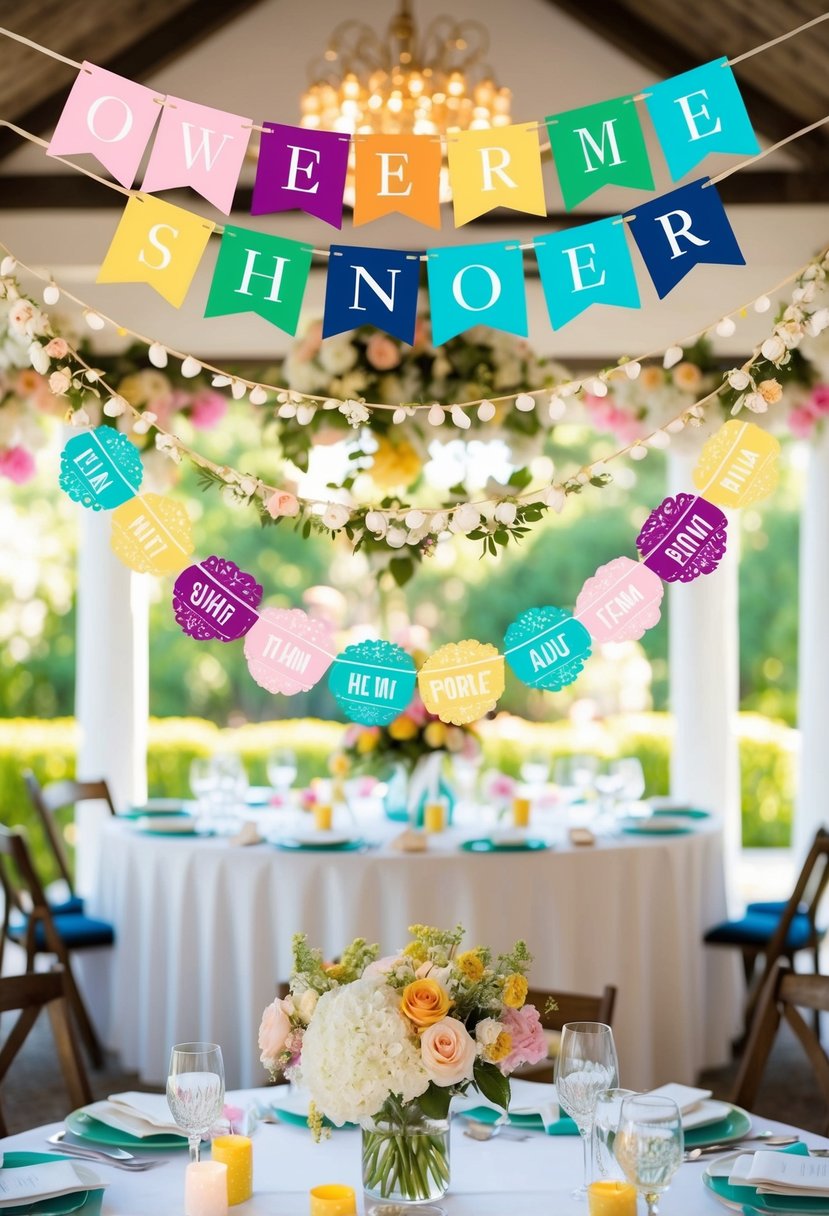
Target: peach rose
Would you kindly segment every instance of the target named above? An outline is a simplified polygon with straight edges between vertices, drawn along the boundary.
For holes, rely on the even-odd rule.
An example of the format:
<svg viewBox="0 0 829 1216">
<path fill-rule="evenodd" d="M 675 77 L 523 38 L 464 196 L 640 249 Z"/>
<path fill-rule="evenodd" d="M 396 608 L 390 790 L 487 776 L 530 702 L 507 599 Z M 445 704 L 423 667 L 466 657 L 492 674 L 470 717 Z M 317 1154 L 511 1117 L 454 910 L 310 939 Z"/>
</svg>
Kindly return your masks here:
<svg viewBox="0 0 829 1216">
<path fill-rule="evenodd" d="M 299 511 L 299 503 L 294 495 L 286 491 L 276 491 L 267 501 L 266 508 L 270 516 L 275 519 L 283 516 L 292 517 L 297 515 Z"/>
<path fill-rule="evenodd" d="M 388 371 L 398 366 L 400 362 L 400 350 L 392 340 L 381 333 L 374 333 L 367 343 L 366 354 L 369 363 L 379 371 Z"/>
<path fill-rule="evenodd" d="M 284 1001 L 276 998 L 264 1011 L 260 1025 L 258 1039 L 261 1062 L 267 1066 L 273 1066 L 284 1051 L 292 1028 Z"/>
<path fill-rule="evenodd" d="M 440 983 L 433 979 L 425 978 L 415 980 L 402 991 L 401 1009 L 404 1014 L 419 1030 L 431 1026 L 445 1018 L 450 1005 L 449 995 Z"/>
<path fill-rule="evenodd" d="M 471 1079 L 477 1052 L 476 1045 L 461 1021 L 451 1017 L 447 1017 L 424 1030 L 421 1039 L 422 1062 L 431 1081 L 442 1087 L 448 1087 Z"/>
<path fill-rule="evenodd" d="M 68 353 L 68 344 L 63 338 L 57 337 L 50 340 L 45 349 L 46 356 L 56 359 L 62 359 L 66 357 Z"/>
</svg>

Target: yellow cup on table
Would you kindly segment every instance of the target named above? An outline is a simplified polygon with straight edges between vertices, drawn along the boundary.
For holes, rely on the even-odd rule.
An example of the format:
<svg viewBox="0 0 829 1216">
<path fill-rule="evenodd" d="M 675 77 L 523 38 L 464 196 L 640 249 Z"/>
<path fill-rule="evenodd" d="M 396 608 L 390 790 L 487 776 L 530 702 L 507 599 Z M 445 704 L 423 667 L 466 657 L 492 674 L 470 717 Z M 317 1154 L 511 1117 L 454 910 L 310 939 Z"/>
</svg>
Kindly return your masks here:
<svg viewBox="0 0 829 1216">
<path fill-rule="evenodd" d="M 329 804 L 322 803 L 314 805 L 313 809 L 314 825 L 316 830 L 321 831 L 330 831 L 332 827 L 333 817 L 333 807 Z"/>
<path fill-rule="evenodd" d="M 522 796 L 516 796 L 513 800 L 512 809 L 513 825 L 518 828 L 525 828 L 529 826 L 531 810 L 531 803 L 529 798 Z"/>
<path fill-rule="evenodd" d="M 310 1216 L 357 1216 L 356 1195 L 354 1189 L 346 1185 L 336 1184 L 327 1184 L 312 1188 L 310 1192 Z"/>
<path fill-rule="evenodd" d="M 234 1134 L 214 1137 L 211 1144 L 211 1160 L 224 1163 L 227 1167 L 227 1182 L 228 1204 L 231 1206 L 242 1203 L 251 1198 L 253 1191 L 252 1185 L 253 1176 L 252 1142 L 249 1137 Z"/>
<path fill-rule="evenodd" d="M 634 1186 L 626 1182 L 608 1180 L 592 1182 L 588 1188 L 588 1202 L 589 1216 L 637 1216 L 637 1192 Z"/>
<path fill-rule="evenodd" d="M 428 833 L 440 833 L 445 829 L 446 823 L 446 814 L 445 805 L 442 800 L 436 800 L 434 801 L 427 801 L 424 807 L 424 830 Z"/>
</svg>

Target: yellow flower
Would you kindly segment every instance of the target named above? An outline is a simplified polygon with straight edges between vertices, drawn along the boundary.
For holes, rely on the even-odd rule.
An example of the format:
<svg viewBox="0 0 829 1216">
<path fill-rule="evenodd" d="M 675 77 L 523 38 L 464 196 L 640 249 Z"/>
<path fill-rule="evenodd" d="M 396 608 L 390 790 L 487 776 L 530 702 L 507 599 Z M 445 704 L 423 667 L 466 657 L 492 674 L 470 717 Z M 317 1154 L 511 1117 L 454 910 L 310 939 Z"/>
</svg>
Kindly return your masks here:
<svg viewBox="0 0 829 1216">
<path fill-rule="evenodd" d="M 333 776 L 342 777 L 346 775 L 350 769 L 350 761 L 348 757 L 341 752 L 332 754 L 329 760 L 329 770 Z"/>
<path fill-rule="evenodd" d="M 338 982 L 342 980 L 345 974 L 342 964 L 327 964 L 324 969 L 329 978 Z"/>
<path fill-rule="evenodd" d="M 512 1049 L 512 1037 L 508 1031 L 500 1031 L 494 1042 L 485 1048 L 484 1054 L 487 1060 L 493 1063 L 497 1063 L 505 1059 L 510 1053 Z"/>
<path fill-rule="evenodd" d="M 170 382 L 164 375 L 159 372 L 146 369 L 128 376 L 118 385 L 118 393 L 133 406 L 138 406 L 169 397 L 170 391 Z"/>
<path fill-rule="evenodd" d="M 379 732 L 375 729 L 367 729 L 360 732 L 357 738 L 356 745 L 357 752 L 361 755 L 367 755 L 376 748 L 379 740 Z"/>
<path fill-rule="evenodd" d="M 758 386 L 758 391 L 765 401 L 769 404 L 773 405 L 778 403 L 782 396 L 782 387 L 778 381 L 773 379 L 769 379 L 761 382 Z"/>
<path fill-rule="evenodd" d="M 483 962 L 480 956 L 476 950 L 470 950 L 459 955 L 456 960 L 456 965 L 461 974 L 468 980 L 472 982 L 477 982 L 482 978 L 484 970 Z"/>
<path fill-rule="evenodd" d="M 650 365 L 643 368 L 639 378 L 639 383 L 642 389 L 646 391 L 652 391 L 661 386 L 664 380 L 664 375 L 662 370 L 658 366 Z"/>
<path fill-rule="evenodd" d="M 447 1015 L 450 1005 L 449 995 L 442 985 L 435 980 L 425 978 L 411 982 L 403 991 L 401 999 L 401 1010 L 417 1029 L 424 1029 L 440 1021 Z"/>
<path fill-rule="evenodd" d="M 413 941 L 406 946 L 403 951 L 404 956 L 408 957 L 418 964 L 425 962 L 427 959 L 427 953 L 425 948 L 421 942 Z"/>
<path fill-rule="evenodd" d="M 504 1004 L 511 1008 L 518 1009 L 524 1005 L 528 991 L 528 983 L 525 977 L 516 973 L 507 977 L 504 983 L 503 996 Z"/>
<path fill-rule="evenodd" d="M 378 447 L 373 457 L 373 462 L 369 472 L 372 479 L 379 488 L 391 489 L 410 486 L 416 479 L 422 468 L 422 460 L 413 446 L 405 439 L 393 442 L 382 436 L 378 441 Z"/>
<path fill-rule="evenodd" d="M 424 739 L 428 746 L 434 749 L 440 749 L 445 746 L 447 738 L 447 729 L 443 722 L 439 721 L 432 721 L 424 728 Z"/>
<path fill-rule="evenodd" d="M 407 741 L 412 739 L 417 735 L 418 729 L 417 724 L 409 717 L 404 713 L 397 718 L 393 720 L 388 729 L 390 737 L 396 741 Z"/>
<path fill-rule="evenodd" d="M 696 365 L 687 361 L 683 361 L 676 366 L 673 370 L 673 378 L 675 386 L 681 390 L 691 392 L 696 390 L 700 385 L 702 378 L 702 374 L 700 368 Z"/>
</svg>

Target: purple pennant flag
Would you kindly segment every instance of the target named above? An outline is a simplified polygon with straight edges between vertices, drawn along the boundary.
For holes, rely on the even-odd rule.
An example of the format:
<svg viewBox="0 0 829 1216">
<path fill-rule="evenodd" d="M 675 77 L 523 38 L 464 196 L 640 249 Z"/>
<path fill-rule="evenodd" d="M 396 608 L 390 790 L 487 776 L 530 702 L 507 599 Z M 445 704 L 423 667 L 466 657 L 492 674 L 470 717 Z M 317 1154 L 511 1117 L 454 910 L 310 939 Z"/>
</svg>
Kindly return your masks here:
<svg viewBox="0 0 829 1216">
<path fill-rule="evenodd" d="M 261 140 L 251 210 L 252 216 L 299 209 L 340 229 L 342 224 L 343 197 L 348 166 L 350 138 L 342 133 L 310 129 L 265 122 Z"/>
<path fill-rule="evenodd" d="M 636 540 L 636 544 L 646 566 L 667 582 L 691 582 L 701 575 L 710 574 L 716 569 L 725 553 L 727 522 L 726 516 L 720 509 L 703 498 L 689 493 L 680 493 L 673 497 L 668 497 L 650 514 Z"/>
</svg>

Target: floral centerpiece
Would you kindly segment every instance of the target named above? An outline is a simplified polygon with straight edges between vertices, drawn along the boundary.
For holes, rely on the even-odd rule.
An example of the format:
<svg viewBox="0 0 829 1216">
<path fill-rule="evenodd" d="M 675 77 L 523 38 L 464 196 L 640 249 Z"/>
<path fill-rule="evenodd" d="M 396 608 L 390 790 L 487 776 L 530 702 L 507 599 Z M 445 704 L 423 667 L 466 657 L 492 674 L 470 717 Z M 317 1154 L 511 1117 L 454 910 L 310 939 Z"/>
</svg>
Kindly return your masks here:
<svg viewBox="0 0 829 1216">
<path fill-rule="evenodd" d="M 416 924 L 409 931 L 413 938 L 399 954 L 379 959 L 379 949 L 357 938 L 335 964 L 325 964 L 321 952 L 310 948 L 303 934 L 294 938 L 294 966 L 289 995 L 272 1003 L 264 1012 L 259 1033 L 260 1057 L 273 1076 L 280 1073 L 308 1089 L 312 1103 L 308 1121 L 318 1138 L 326 1119 L 337 1126 L 358 1122 L 363 1130 L 363 1183 L 368 1194 L 414 1204 L 439 1197 L 449 1186 L 448 1116 L 452 1097 L 472 1090 L 507 1111 L 510 1098 L 509 1076 L 517 1067 L 545 1059 L 547 1047 L 537 1008 L 526 1004 L 531 956 L 524 942 L 496 958 L 484 947 L 458 952 L 465 930 L 444 931 Z"/>
</svg>

